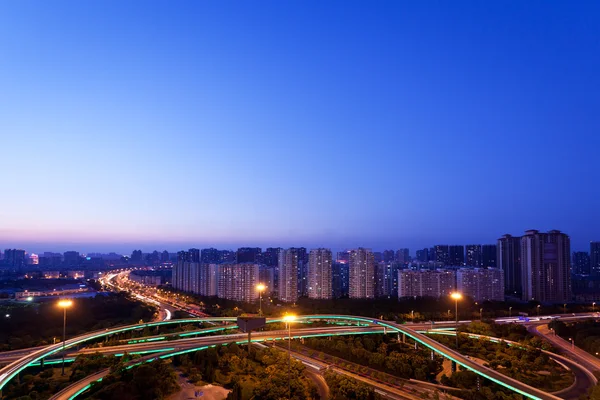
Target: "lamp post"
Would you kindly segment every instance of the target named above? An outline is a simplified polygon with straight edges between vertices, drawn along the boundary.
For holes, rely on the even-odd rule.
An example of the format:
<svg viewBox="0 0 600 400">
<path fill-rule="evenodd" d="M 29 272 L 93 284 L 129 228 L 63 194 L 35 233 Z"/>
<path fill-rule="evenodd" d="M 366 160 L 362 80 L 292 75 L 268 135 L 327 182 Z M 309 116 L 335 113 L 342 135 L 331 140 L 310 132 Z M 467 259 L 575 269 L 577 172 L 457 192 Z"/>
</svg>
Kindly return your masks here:
<svg viewBox="0 0 600 400">
<path fill-rule="evenodd" d="M 263 316 L 262 309 L 262 293 L 266 288 L 266 286 L 265 285 L 261 283 L 256 286 L 256 288 L 259 292 L 259 316 Z"/>
<path fill-rule="evenodd" d="M 537 315 L 539 319 L 540 313 L 540 309 L 541 305 L 537 305 Z"/>
<path fill-rule="evenodd" d="M 563 314 L 566 314 L 566 308 L 567 304 L 565 302 L 563 305 Z"/>
<path fill-rule="evenodd" d="M 63 327 L 62 350 L 62 368 L 61 375 L 64 376 L 65 374 L 64 370 L 65 368 L 65 352 L 66 330 L 66 312 L 67 308 L 71 307 L 73 303 L 71 300 L 62 300 L 58 302 L 58 306 L 62 308 L 63 308 Z"/>
<path fill-rule="evenodd" d="M 569 338 L 569 341 L 571 341 L 571 345 L 572 345 L 571 347 L 573 351 L 574 349 L 574 340 L 571 338 Z"/>
<path fill-rule="evenodd" d="M 482 321 L 482 314 L 483 308 L 480 308 L 479 312 L 480 314 L 480 321 Z"/>
<path fill-rule="evenodd" d="M 411 322 L 414 323 L 414 310 L 411 310 Z"/>
<path fill-rule="evenodd" d="M 593 302 L 592 305 L 592 312 L 595 312 L 595 304 L 597 303 Z"/>
<path fill-rule="evenodd" d="M 288 329 L 288 397 L 291 398 L 291 323 L 296 320 L 296 316 L 294 315 L 287 315 L 282 319 L 287 323 Z"/>
<path fill-rule="evenodd" d="M 458 292 L 454 292 L 451 294 L 451 298 L 455 300 L 455 318 L 456 336 L 455 334 L 456 340 L 456 348 L 458 352 L 458 334 L 459 336 L 458 327 L 458 300 L 462 299 L 462 295 Z"/>
<path fill-rule="evenodd" d="M 511 317 L 512 311 L 512 306 L 510 306 L 509 309 L 509 319 Z"/>
</svg>

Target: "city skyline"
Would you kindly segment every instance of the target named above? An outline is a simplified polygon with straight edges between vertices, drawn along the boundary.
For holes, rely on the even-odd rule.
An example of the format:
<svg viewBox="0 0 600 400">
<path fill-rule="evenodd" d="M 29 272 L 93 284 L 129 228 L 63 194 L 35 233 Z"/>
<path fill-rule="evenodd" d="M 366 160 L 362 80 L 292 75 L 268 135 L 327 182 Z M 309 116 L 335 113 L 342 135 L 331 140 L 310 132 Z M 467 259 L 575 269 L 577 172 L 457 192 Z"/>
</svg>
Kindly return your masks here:
<svg viewBox="0 0 600 400">
<path fill-rule="evenodd" d="M 35 243 L 29 247 L 18 241 L 13 242 L 9 241 L 0 242 L 0 253 L 6 249 L 19 249 L 24 250 L 29 254 L 42 254 L 46 252 L 64 253 L 70 251 L 77 251 L 83 254 L 96 253 L 102 253 L 107 254 L 112 252 L 123 255 L 129 255 L 135 250 L 140 250 L 144 253 L 161 252 L 166 250 L 172 255 L 182 250 L 195 248 L 200 249 L 207 249 L 230 250 L 234 252 L 238 249 L 259 247 L 264 251 L 270 248 L 285 248 L 303 247 L 309 250 L 323 248 L 330 249 L 334 254 L 340 251 L 344 251 L 362 247 L 377 252 L 383 252 L 389 250 L 408 249 L 411 258 L 417 259 L 417 252 L 426 249 L 433 249 L 436 245 L 462 246 L 464 251 L 465 264 L 469 265 L 467 261 L 468 253 L 468 246 L 497 245 L 504 234 L 489 242 L 474 243 L 473 241 L 464 243 L 442 242 L 430 243 L 414 246 L 391 245 L 386 247 L 378 246 L 369 246 L 363 245 L 334 247 L 317 244 L 313 246 L 295 242 L 291 244 L 275 244 L 271 243 L 261 244 L 227 244 L 223 245 L 215 244 L 201 244 L 193 242 L 181 244 L 166 243 L 162 244 L 143 244 L 137 243 L 117 245 L 109 244 L 99 244 L 82 247 L 78 242 L 71 245 L 65 244 L 51 244 Z M 571 246 L 572 252 L 585 252 L 590 254 L 590 244 L 595 243 L 600 243 L 600 240 L 591 240 L 584 243 L 581 248 Z M 526 230 L 509 235 L 519 239 Z M 571 244 L 578 241 L 573 241 L 571 236 Z"/>
<path fill-rule="evenodd" d="M 0 48 L 5 60 L 0 85 L 3 89 L 0 126 L 3 155 L 0 160 L 5 192 L 0 209 L 0 246 L 48 244 L 65 248 L 78 244 L 93 251 L 146 246 L 159 247 L 270 245 L 345 248 L 423 247 L 435 243 L 494 243 L 500 235 L 533 229 L 566 231 L 573 239 L 573 250 L 584 250 L 589 242 L 600 239 L 596 181 L 600 179 L 594 153 L 599 114 L 600 62 L 598 4 L 540 4 L 527 2 L 440 4 L 389 2 L 376 7 L 358 2 L 240 4 L 236 7 L 186 1 L 167 9 L 159 3 L 64 3 L 65 7 L 39 2 L 34 8 L 20 1 L 0 5 Z"/>
</svg>

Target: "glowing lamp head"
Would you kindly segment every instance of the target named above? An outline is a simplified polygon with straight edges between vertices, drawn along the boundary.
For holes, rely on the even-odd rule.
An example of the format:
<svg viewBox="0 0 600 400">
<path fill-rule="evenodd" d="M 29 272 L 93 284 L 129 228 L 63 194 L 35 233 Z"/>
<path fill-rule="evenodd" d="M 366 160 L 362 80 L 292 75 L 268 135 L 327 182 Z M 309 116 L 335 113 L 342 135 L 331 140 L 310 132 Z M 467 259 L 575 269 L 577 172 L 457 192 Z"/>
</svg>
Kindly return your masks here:
<svg viewBox="0 0 600 400">
<path fill-rule="evenodd" d="M 283 321 L 286 322 L 292 322 L 296 320 L 298 318 L 294 315 L 286 315 L 283 317 Z"/>
<path fill-rule="evenodd" d="M 267 287 L 263 284 L 258 284 L 256 287 L 256 289 L 260 292 L 264 291 L 266 288 Z"/>
<path fill-rule="evenodd" d="M 73 303 L 72 300 L 61 300 L 58 302 L 58 306 L 62 308 L 66 308 L 71 307 Z"/>
<path fill-rule="evenodd" d="M 459 300 L 463 298 L 462 297 L 461 293 L 457 292 L 454 292 L 451 294 L 451 298 L 455 300 Z"/>
</svg>

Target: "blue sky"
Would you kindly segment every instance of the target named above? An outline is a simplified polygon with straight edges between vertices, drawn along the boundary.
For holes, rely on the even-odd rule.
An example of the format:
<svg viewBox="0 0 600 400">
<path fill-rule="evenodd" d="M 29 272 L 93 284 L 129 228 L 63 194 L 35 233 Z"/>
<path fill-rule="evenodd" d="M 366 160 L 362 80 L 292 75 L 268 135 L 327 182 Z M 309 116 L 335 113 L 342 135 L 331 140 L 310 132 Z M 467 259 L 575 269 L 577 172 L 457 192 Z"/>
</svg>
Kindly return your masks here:
<svg viewBox="0 0 600 400">
<path fill-rule="evenodd" d="M 390 1 L 262 1 L 256 2 L 74 1 L 0 3 L 0 176 L 4 190 L 0 199 L 0 247 L 18 245 L 38 251 L 74 247 L 83 250 L 176 249 L 188 246 L 234 247 L 244 245 L 415 248 L 441 243 L 491 243 L 504 233 L 518 234 L 527 229 L 560 229 L 571 235 L 574 249 L 585 249 L 589 240 L 600 240 L 598 137 L 600 130 L 600 4 L 593 2 L 523 1 L 488 2 Z"/>
</svg>

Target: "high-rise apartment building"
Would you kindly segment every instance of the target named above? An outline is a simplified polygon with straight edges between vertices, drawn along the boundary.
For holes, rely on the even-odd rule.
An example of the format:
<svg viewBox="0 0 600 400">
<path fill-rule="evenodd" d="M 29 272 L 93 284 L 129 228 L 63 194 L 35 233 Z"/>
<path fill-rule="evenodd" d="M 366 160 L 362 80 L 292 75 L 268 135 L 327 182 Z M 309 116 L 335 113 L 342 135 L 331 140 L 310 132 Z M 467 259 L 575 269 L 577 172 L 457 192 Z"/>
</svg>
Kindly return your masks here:
<svg viewBox="0 0 600 400">
<path fill-rule="evenodd" d="M 600 240 L 595 242 L 590 242 L 590 274 L 593 276 L 600 276 Z"/>
<path fill-rule="evenodd" d="M 398 270 L 398 298 L 415 297 L 442 297 L 449 296 L 455 289 L 456 275 L 454 271 L 446 270 Z"/>
<path fill-rule="evenodd" d="M 319 248 L 310 251 L 309 256 L 308 279 L 308 297 L 314 299 L 332 299 L 332 252 L 328 249 Z"/>
<path fill-rule="evenodd" d="M 296 249 L 298 256 L 298 275 L 297 279 L 298 283 L 298 297 L 308 297 L 308 275 L 309 257 L 306 248 L 301 247 Z"/>
<path fill-rule="evenodd" d="M 273 267 L 278 265 L 279 252 L 281 251 L 281 248 L 267 248 L 263 254 L 262 261 L 265 265 Z"/>
<path fill-rule="evenodd" d="M 430 261 L 429 250 L 428 248 L 424 248 L 426 249 L 418 250 L 416 252 L 416 257 L 419 262 L 423 262 L 424 263 Z"/>
<path fill-rule="evenodd" d="M 456 266 L 462 266 L 464 265 L 465 257 L 465 250 L 463 245 L 452 245 L 448 247 L 449 263 L 449 265 Z"/>
<path fill-rule="evenodd" d="M 401 248 L 396 251 L 395 261 L 398 263 L 403 264 L 410 262 L 409 249 L 407 248 Z"/>
<path fill-rule="evenodd" d="M 245 247 L 237 249 L 237 263 L 261 263 L 261 248 L 254 248 Z"/>
<path fill-rule="evenodd" d="M 218 283 L 219 271 L 218 264 L 214 263 L 202 263 L 197 267 L 199 268 L 198 277 L 198 291 L 197 293 L 203 296 L 218 296 Z"/>
<path fill-rule="evenodd" d="M 497 245 L 488 244 L 486 245 L 482 245 L 482 267 L 491 268 L 497 268 Z"/>
<path fill-rule="evenodd" d="M 523 288 L 522 299 L 544 302 L 554 302 L 558 303 L 571 301 L 572 297 L 571 281 L 570 242 L 569 236 L 557 230 L 553 230 L 546 233 L 541 233 L 536 230 L 528 230 L 521 239 L 521 250 L 522 282 Z"/>
<path fill-rule="evenodd" d="M 275 271 L 277 267 L 273 266 L 262 265 L 259 271 L 259 279 L 262 284 L 266 286 L 266 289 L 263 295 L 267 294 L 271 294 L 275 292 L 276 284 L 276 276 Z"/>
<path fill-rule="evenodd" d="M 348 250 L 344 250 L 346 251 L 339 252 L 337 253 L 337 257 L 336 262 L 348 264 L 350 259 L 350 251 Z"/>
<path fill-rule="evenodd" d="M 68 251 L 63 253 L 63 261 L 65 266 L 70 267 L 75 267 L 80 265 L 82 260 L 81 261 L 80 253 L 76 251 Z"/>
<path fill-rule="evenodd" d="M 383 253 L 383 261 L 386 262 L 393 262 L 395 257 L 395 254 L 393 250 L 384 250 Z"/>
<path fill-rule="evenodd" d="M 218 296 L 222 298 L 238 301 L 249 302 L 255 302 L 258 298 L 259 294 L 256 287 L 259 282 L 259 265 L 254 263 L 223 263 L 218 266 L 219 270 L 218 275 Z"/>
<path fill-rule="evenodd" d="M 279 300 L 290 303 L 296 302 L 298 298 L 298 251 L 295 247 L 289 249 L 283 250 L 279 253 L 278 272 L 278 290 Z"/>
<path fill-rule="evenodd" d="M 201 256 L 200 258 L 201 253 L 200 249 L 192 248 L 191 247 L 188 251 L 188 253 L 189 261 L 193 263 L 199 263 L 201 260 Z"/>
<path fill-rule="evenodd" d="M 11 269 L 18 270 L 23 269 L 26 265 L 26 254 L 25 250 L 17 249 L 6 249 L 4 252 L 4 257 L 3 264 L 7 267 Z"/>
<path fill-rule="evenodd" d="M 371 250 L 363 248 L 360 248 L 350 251 L 349 274 L 349 298 L 375 298 L 375 264 L 373 254 Z"/>
<path fill-rule="evenodd" d="M 172 272 L 172 287 L 185 292 L 195 293 L 199 293 L 199 282 L 200 278 L 199 274 L 200 264 L 183 260 L 179 260 L 173 267 Z M 181 253 L 187 253 L 186 251 Z"/>
<path fill-rule="evenodd" d="M 219 262 L 222 263 L 232 263 L 236 261 L 237 253 L 231 250 L 222 250 L 221 252 L 220 250 Z"/>
<path fill-rule="evenodd" d="M 345 263 L 335 262 L 332 269 L 332 285 L 333 297 L 336 298 L 348 297 L 349 293 L 349 264 Z"/>
<path fill-rule="evenodd" d="M 589 253 L 585 252 L 573 252 L 573 256 L 572 265 L 574 274 L 583 275 L 590 275 L 590 257 Z"/>
<path fill-rule="evenodd" d="M 522 286 L 521 244 L 521 237 L 514 237 L 509 234 L 506 234 L 499 239 L 498 238 L 497 253 L 497 257 L 499 268 L 503 270 L 504 274 L 504 285 L 507 295 L 516 296 L 521 296 L 523 291 Z"/>
<path fill-rule="evenodd" d="M 449 257 L 449 246 L 447 245 L 437 245 L 435 246 L 434 247 L 434 256 L 435 256 L 434 260 L 436 263 L 440 263 L 444 265 L 449 265 L 450 258 Z"/>
<path fill-rule="evenodd" d="M 142 250 L 133 250 L 132 255 L 131 253 L 130 261 L 133 263 L 141 263 L 143 260 Z"/>
<path fill-rule="evenodd" d="M 482 249 L 481 245 L 466 245 L 466 265 L 473 267 L 482 267 Z"/>
<path fill-rule="evenodd" d="M 484 301 L 504 301 L 504 274 L 501 269 L 487 268 L 463 268 L 456 271 L 457 290 L 464 295 L 468 296 L 479 302 Z"/>
<path fill-rule="evenodd" d="M 397 291 L 398 267 L 398 263 L 390 262 L 381 262 L 376 264 L 376 286 L 375 291 L 377 297 L 397 297 L 398 289 Z"/>
<path fill-rule="evenodd" d="M 168 251 L 166 250 L 164 250 L 161 254 L 160 258 L 160 262 L 162 263 L 169 262 L 170 260 L 170 256 Z"/>
<path fill-rule="evenodd" d="M 214 248 L 207 248 L 201 250 L 201 262 L 203 263 L 212 264 L 216 264 L 220 263 L 220 251 Z"/>
</svg>

